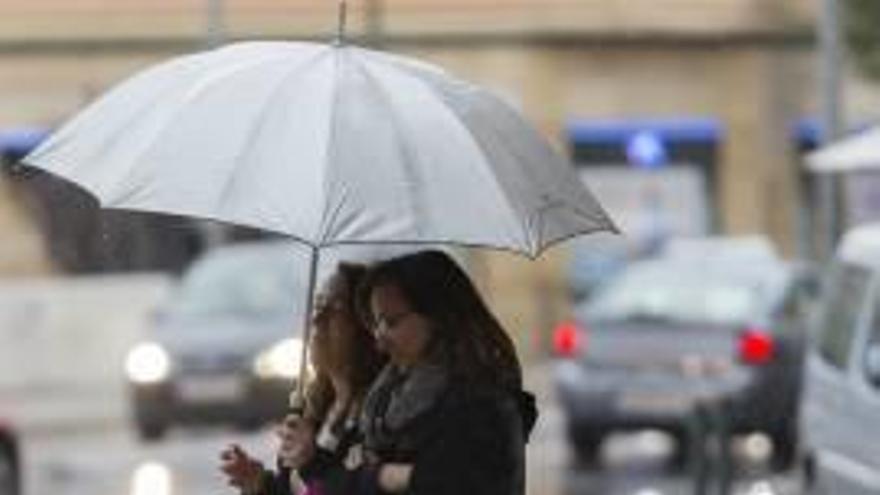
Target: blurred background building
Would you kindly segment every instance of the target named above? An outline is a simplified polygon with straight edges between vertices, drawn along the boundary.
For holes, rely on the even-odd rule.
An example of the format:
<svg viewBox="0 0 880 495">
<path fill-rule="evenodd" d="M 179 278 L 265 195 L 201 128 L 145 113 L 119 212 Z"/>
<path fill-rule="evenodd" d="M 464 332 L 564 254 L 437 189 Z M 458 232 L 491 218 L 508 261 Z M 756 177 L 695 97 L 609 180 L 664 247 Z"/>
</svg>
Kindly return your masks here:
<svg viewBox="0 0 880 495">
<path fill-rule="evenodd" d="M 572 157 L 630 236 L 721 233 L 769 235 L 786 255 L 809 255 L 814 203 L 808 176 L 801 171 L 799 153 L 816 145 L 818 138 L 814 30 L 817 14 L 814 3 L 802 0 L 350 0 L 349 32 L 354 40 L 422 57 L 492 89 L 525 112 L 538 127 Z M 34 125 L 50 129 L 109 87 L 140 69 L 174 55 L 231 40 L 259 38 L 327 40 L 337 23 L 335 0 L 5 0 L 0 3 L 0 130 Z M 177 270 L 207 245 L 205 229 L 182 219 L 97 214 L 91 200 L 50 179 L 7 167 L 0 191 L 0 227 L 4 238 L 0 274 L 151 269 Z M 555 293 L 565 253 L 562 249 L 534 264 L 505 255 L 482 256 L 473 263 L 485 288 L 508 320 L 528 329 L 546 328 L 560 313 L 555 298 L 534 296 Z M 869 86 L 852 76 L 852 106 L 876 99 Z M 225 237 L 247 236 L 252 233 L 224 232 Z"/>
</svg>

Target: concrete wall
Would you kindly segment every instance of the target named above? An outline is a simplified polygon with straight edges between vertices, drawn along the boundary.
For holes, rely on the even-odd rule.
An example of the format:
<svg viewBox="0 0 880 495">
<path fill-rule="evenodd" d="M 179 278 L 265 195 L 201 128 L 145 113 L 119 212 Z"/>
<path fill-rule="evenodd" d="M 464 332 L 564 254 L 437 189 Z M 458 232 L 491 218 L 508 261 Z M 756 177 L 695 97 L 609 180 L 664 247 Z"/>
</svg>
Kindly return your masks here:
<svg viewBox="0 0 880 495">
<path fill-rule="evenodd" d="M 132 344 L 141 338 L 152 311 L 167 294 L 170 284 L 169 277 L 154 275 L 126 275 L 122 276 L 70 278 L 42 278 L 23 281 L 3 281 L 0 286 L 0 390 L 6 391 L 20 387 L 34 389 L 100 387 L 125 383 L 122 369 L 124 354 Z"/>
<path fill-rule="evenodd" d="M 9 277 L 22 277 L 49 274 L 52 269 L 44 240 L 36 225 L 26 210 L 26 199 L 10 182 L 7 175 L 0 173 L 0 273 Z"/>
<path fill-rule="evenodd" d="M 369 5 L 382 5 L 385 14 L 384 27 L 394 33 L 528 32 L 545 31 L 609 32 L 700 33 L 712 35 L 759 30 L 775 30 L 781 25 L 807 25 L 814 16 L 814 8 L 806 0 L 378 0 L 349 0 L 352 33 L 364 32 L 367 23 L 365 13 Z M 84 37 L 115 39 L 122 37 L 161 38 L 200 35 L 205 27 L 206 0 L 79 0 L 28 0 L 0 2 L 0 40 L 57 39 Z M 289 35 L 293 33 L 326 33 L 335 29 L 336 1 L 292 0 L 224 0 L 228 17 L 227 27 L 234 34 L 250 34 Z"/>
<path fill-rule="evenodd" d="M 0 285 L 0 409 L 4 417 L 23 430 L 80 425 L 84 422 L 116 422 L 125 417 L 127 409 L 123 366 L 126 352 L 136 342 L 142 340 L 151 312 L 168 293 L 170 282 L 167 277 L 146 274 L 108 277 L 62 278 L 43 278 L 24 281 L 3 281 Z"/>
</svg>

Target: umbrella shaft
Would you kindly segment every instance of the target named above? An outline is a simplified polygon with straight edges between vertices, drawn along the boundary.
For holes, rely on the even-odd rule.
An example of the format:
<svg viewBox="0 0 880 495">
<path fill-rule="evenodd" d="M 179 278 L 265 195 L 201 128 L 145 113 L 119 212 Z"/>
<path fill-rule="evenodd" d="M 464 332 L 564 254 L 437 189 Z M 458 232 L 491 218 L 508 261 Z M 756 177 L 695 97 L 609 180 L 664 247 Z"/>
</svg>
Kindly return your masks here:
<svg viewBox="0 0 880 495">
<path fill-rule="evenodd" d="M 310 245 L 310 263 L 305 310 L 303 318 L 303 341 L 302 352 L 300 362 L 300 368 L 294 393 L 290 401 L 291 408 L 295 411 L 302 412 L 305 404 L 304 398 L 307 375 L 308 357 L 308 352 L 310 347 L 312 330 L 311 319 L 319 258 L 319 249 Z"/>
</svg>

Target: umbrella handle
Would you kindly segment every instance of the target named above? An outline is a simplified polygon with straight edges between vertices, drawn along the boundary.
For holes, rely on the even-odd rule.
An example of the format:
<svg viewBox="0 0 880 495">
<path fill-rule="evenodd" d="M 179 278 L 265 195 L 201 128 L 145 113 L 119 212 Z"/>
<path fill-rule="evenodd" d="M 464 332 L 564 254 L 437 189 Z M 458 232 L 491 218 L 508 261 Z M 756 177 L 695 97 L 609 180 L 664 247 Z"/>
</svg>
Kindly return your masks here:
<svg viewBox="0 0 880 495">
<path fill-rule="evenodd" d="M 310 265 L 308 283 L 308 289 L 306 295 L 306 306 L 303 318 L 303 342 L 300 359 L 300 367 L 295 389 L 291 395 L 289 401 L 291 412 L 302 415 L 305 408 L 305 388 L 308 369 L 308 357 L 312 331 L 311 318 L 313 307 L 313 303 L 319 260 L 319 248 L 310 245 Z"/>
<path fill-rule="evenodd" d="M 339 0 L 338 5 L 338 20 L 336 37 L 335 41 L 335 45 L 339 46 L 344 44 L 346 32 L 347 12 L 347 0 Z"/>
</svg>

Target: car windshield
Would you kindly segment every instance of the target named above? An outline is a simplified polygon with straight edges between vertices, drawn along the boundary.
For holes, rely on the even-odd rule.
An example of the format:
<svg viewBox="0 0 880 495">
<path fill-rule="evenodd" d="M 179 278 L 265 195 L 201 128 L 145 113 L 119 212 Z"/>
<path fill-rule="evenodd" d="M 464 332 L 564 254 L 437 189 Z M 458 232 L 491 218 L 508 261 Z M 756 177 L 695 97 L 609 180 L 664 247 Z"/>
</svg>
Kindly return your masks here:
<svg viewBox="0 0 880 495">
<path fill-rule="evenodd" d="M 756 313 L 763 310 L 762 303 L 766 295 L 759 280 L 754 280 L 729 272 L 719 272 L 690 269 L 669 265 L 634 267 L 607 287 L 587 309 L 590 318 L 594 320 L 636 320 L 694 322 L 718 324 L 740 324 L 754 319 Z"/>
<path fill-rule="evenodd" d="M 295 265 L 294 260 L 280 252 L 264 252 L 255 253 L 225 253 L 207 258 L 193 267 L 184 278 L 170 308 L 171 312 L 183 317 L 218 313 L 249 314 L 276 314 L 293 312 L 296 304 Z"/>
</svg>

